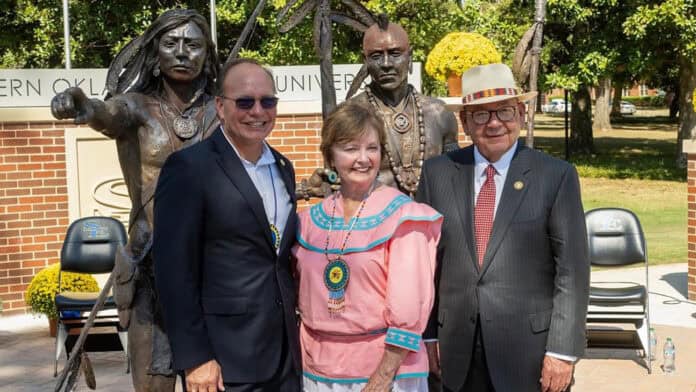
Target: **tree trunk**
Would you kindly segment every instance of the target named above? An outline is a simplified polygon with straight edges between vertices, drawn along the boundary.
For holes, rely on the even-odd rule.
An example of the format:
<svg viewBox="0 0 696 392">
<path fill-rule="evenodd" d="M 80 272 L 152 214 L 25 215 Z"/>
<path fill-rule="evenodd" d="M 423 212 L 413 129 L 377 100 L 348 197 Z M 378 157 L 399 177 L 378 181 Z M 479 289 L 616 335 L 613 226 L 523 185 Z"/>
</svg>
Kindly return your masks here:
<svg viewBox="0 0 696 392">
<path fill-rule="evenodd" d="M 693 94 L 696 87 L 696 59 L 680 56 L 679 61 L 680 66 L 679 75 L 679 127 L 677 144 L 678 148 L 677 163 L 677 167 L 686 167 L 687 160 L 683 150 L 682 141 L 696 138 L 696 114 L 693 99 Z"/>
<path fill-rule="evenodd" d="M 589 88 L 585 85 L 581 85 L 573 94 L 571 117 L 571 131 L 569 143 L 571 151 L 578 153 L 582 153 L 589 154 L 594 152 L 592 128 L 592 123 L 591 100 L 589 92 Z"/>
<path fill-rule="evenodd" d="M 543 30 L 547 0 L 535 0 L 535 12 L 534 21 L 537 25 L 532 42 L 531 55 L 532 53 L 529 81 L 529 85 L 530 91 L 538 91 L 537 81 L 543 35 Z M 534 145 L 534 122 L 535 108 L 540 100 L 538 96 L 530 101 L 527 126 L 526 145 L 532 149 Z"/>
<path fill-rule="evenodd" d="M 672 98 L 669 102 L 669 119 L 673 121 L 678 121 L 677 115 L 679 111 L 680 95 L 680 90 L 679 81 L 677 81 L 673 91 L 674 96 Z"/>
<path fill-rule="evenodd" d="M 321 23 L 319 41 L 320 51 L 319 55 L 320 61 L 320 66 L 322 105 L 322 118 L 326 119 L 336 106 L 336 98 L 333 74 L 332 49 L 332 33 L 330 17 L 331 9 L 329 0 L 322 0 L 318 8 L 316 17 L 321 18 Z"/>
<path fill-rule="evenodd" d="M 609 102 L 611 91 L 611 77 L 606 77 L 600 78 L 598 87 L 596 89 L 597 94 L 596 99 L 596 103 L 594 117 L 594 128 L 602 132 L 611 131 L 612 129 L 610 121 L 610 106 Z"/>
<path fill-rule="evenodd" d="M 622 81 L 614 81 L 614 88 L 612 101 L 610 117 L 620 117 L 620 104 L 622 97 L 622 91 L 624 87 L 625 83 Z"/>
</svg>

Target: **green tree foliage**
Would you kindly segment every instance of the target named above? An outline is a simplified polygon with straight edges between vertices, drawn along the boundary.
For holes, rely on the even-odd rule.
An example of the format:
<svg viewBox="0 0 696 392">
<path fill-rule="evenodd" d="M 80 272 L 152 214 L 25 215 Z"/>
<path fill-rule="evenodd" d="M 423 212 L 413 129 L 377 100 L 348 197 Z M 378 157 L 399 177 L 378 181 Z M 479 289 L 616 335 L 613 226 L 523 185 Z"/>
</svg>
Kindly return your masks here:
<svg viewBox="0 0 696 392">
<path fill-rule="evenodd" d="M 493 1 L 471 0 L 460 6 L 454 1 L 408 0 L 367 0 L 362 3 L 374 13 L 386 13 L 391 20 L 404 26 L 411 41 L 414 61 L 424 63 L 431 48 L 447 33 L 455 31 L 477 32 L 491 39 L 503 55 L 509 57 L 519 37 L 529 23 L 533 4 L 514 0 Z M 176 7 L 194 8 L 205 16 L 209 15 L 209 2 L 204 0 L 193 1 L 110 2 L 94 0 L 71 0 L 70 5 L 72 64 L 74 68 L 106 67 L 123 45 L 143 31 L 164 10 Z M 54 68 L 63 66 L 63 31 L 61 2 L 53 0 L 0 0 L 0 5 L 5 11 L 0 16 L 3 28 L 0 32 L 0 68 Z M 311 16 L 286 35 L 279 32 L 275 17 L 286 0 L 270 0 L 257 22 L 253 31 L 241 54 L 274 65 L 301 65 L 318 63 L 313 45 Z M 257 4 L 257 0 L 217 0 L 218 47 L 221 59 L 225 59 L 234 45 L 247 19 Z M 360 63 L 362 34 L 343 25 L 333 24 L 333 63 Z M 436 81 L 423 73 L 423 91 L 432 94 L 445 94 L 444 84 Z M 524 12 L 515 11 L 503 16 L 498 10 L 506 7 L 521 6 L 525 8 Z"/>
<path fill-rule="evenodd" d="M 652 65 L 652 69 L 664 69 L 664 59 L 675 59 L 678 68 L 679 114 L 680 125 L 679 129 L 678 146 L 680 153 L 682 146 L 681 140 L 696 138 L 696 115 L 693 97 L 696 86 L 696 0 L 666 0 L 661 2 L 651 1 L 644 1 L 624 23 L 623 27 L 626 34 L 641 41 L 646 48 L 645 53 L 657 53 L 663 56 L 646 56 L 642 63 Z M 683 154 L 679 154 L 678 165 L 685 166 L 685 159 Z M 667 62 L 667 66 L 675 64 Z"/>
<path fill-rule="evenodd" d="M 88 0 L 90 1 L 70 1 L 71 59 L 73 68 L 107 67 L 113 57 L 131 39 L 144 31 L 157 16 L 166 9 L 183 6 L 187 6 L 197 9 L 204 15 L 208 12 L 208 2 L 203 0 L 186 2 L 174 1 L 132 2 Z M 0 16 L 0 24 L 4 27 L 0 31 L 0 68 L 51 68 L 64 66 L 63 25 L 62 2 L 53 0 L 4 0 L 0 6 L 4 11 Z"/>
<path fill-rule="evenodd" d="M 591 111 L 589 96 L 586 91 L 591 87 L 601 85 L 599 104 L 595 114 L 596 125 L 602 129 L 609 129 L 609 88 L 614 77 L 629 81 L 636 72 L 629 61 L 634 55 L 634 44 L 623 31 L 622 23 L 635 8 L 635 0 L 548 0 L 548 19 L 545 28 L 545 39 L 542 57 L 543 69 L 543 81 L 546 88 L 563 88 L 573 91 L 573 116 L 584 116 L 588 121 L 571 121 L 571 147 L 574 151 L 589 153 L 593 152 Z M 578 102 L 586 102 L 587 107 L 579 107 Z"/>
<path fill-rule="evenodd" d="M 428 53 L 437 42 L 448 33 L 454 31 L 463 31 L 478 32 L 488 36 L 487 33 L 497 32 L 498 28 L 493 27 L 499 23 L 497 19 L 484 16 L 493 8 L 488 2 L 477 0 L 469 1 L 461 8 L 453 1 L 406 0 L 369 0 L 362 3 L 373 13 L 386 13 L 391 21 L 402 25 L 408 33 L 413 51 L 413 61 L 425 63 Z M 259 22 L 260 30 L 256 36 L 263 34 L 263 38 L 250 43 L 242 54 L 254 57 L 273 65 L 316 64 L 317 60 L 312 42 L 312 23 L 310 15 L 298 27 L 285 34 L 280 34 L 275 23 L 275 14 L 285 4 L 284 0 L 278 0 L 265 10 Z M 340 24 L 333 24 L 333 55 L 334 63 L 362 63 L 361 47 L 362 34 Z M 435 81 L 423 72 L 423 90 L 432 94 L 442 94 L 446 91 L 443 83 Z M 514 39 L 508 34 L 495 34 L 493 40 L 497 46 L 514 46 Z M 221 51 L 227 50 L 221 43 Z"/>
</svg>

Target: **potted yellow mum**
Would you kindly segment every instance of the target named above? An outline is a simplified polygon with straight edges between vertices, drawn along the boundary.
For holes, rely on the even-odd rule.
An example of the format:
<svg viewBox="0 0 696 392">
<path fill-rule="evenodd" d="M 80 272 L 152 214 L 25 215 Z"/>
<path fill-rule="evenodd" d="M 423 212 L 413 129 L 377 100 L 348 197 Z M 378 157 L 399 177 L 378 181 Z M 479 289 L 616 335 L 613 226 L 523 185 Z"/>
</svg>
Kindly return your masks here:
<svg viewBox="0 0 696 392">
<path fill-rule="evenodd" d="M 426 72 L 432 77 L 441 81 L 447 81 L 450 96 L 461 96 L 461 75 L 470 68 L 475 66 L 501 62 L 502 58 L 492 42 L 478 33 L 455 32 L 448 34 L 437 43 L 428 55 L 425 67 Z M 459 91 L 452 91 L 457 89 L 458 85 Z"/>
<path fill-rule="evenodd" d="M 58 317 L 58 313 L 55 303 L 55 297 L 59 290 L 58 278 L 61 264 L 57 263 L 43 269 L 36 274 L 29 285 L 25 293 L 25 300 L 32 313 L 40 313 L 46 315 L 49 320 L 49 324 L 51 327 L 51 336 L 55 336 L 55 322 Z M 61 290 L 75 292 L 99 292 L 100 290 L 96 280 L 89 274 L 63 272 L 60 274 L 61 280 Z"/>
</svg>

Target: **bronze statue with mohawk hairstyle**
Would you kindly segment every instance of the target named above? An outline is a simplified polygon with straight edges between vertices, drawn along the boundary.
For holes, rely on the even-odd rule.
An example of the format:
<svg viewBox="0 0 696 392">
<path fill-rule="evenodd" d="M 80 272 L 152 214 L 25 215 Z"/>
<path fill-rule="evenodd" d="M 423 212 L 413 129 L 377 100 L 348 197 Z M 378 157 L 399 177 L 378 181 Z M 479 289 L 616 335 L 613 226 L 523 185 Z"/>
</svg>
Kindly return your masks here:
<svg viewBox="0 0 696 392">
<path fill-rule="evenodd" d="M 458 148 L 457 139 L 458 126 L 454 115 L 446 110 L 442 100 L 420 94 L 408 82 L 408 75 L 412 70 L 412 52 L 407 33 L 400 25 L 389 22 L 388 18 L 383 14 L 377 16 L 376 22 L 365 31 L 362 48 L 363 52 L 364 68 L 372 79 L 364 92 L 350 99 L 371 105 L 380 115 L 385 125 L 387 136 L 384 147 L 386 155 L 382 162 L 379 179 L 386 184 L 396 187 L 412 197 L 417 188 L 420 176 L 420 171 L 424 160 L 447 151 Z"/>
</svg>

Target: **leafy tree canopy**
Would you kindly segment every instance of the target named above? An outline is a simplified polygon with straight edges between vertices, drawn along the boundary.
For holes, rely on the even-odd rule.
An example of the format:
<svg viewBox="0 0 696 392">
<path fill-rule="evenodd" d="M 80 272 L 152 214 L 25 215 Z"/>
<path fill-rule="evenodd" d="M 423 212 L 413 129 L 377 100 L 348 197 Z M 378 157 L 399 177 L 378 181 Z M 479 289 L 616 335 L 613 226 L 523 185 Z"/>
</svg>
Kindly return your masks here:
<svg viewBox="0 0 696 392">
<path fill-rule="evenodd" d="M 391 20 L 404 26 L 411 41 L 414 61 L 424 62 L 430 50 L 446 34 L 454 31 L 477 32 L 491 39 L 508 61 L 517 41 L 531 21 L 532 4 L 513 0 L 492 1 L 474 0 L 465 2 L 461 7 L 454 1 L 406 0 L 367 0 L 362 3 L 374 13 L 386 13 Z M 176 7 L 194 8 L 205 16 L 209 15 L 209 2 L 204 0 L 192 1 L 109 2 L 94 0 L 70 1 L 71 45 L 71 61 L 74 68 L 107 67 L 112 59 L 125 44 L 144 30 L 164 10 Z M 0 16 L 3 28 L 0 32 L 0 68 L 55 68 L 63 66 L 63 26 L 61 2 L 53 0 L 0 0 L 0 5 L 5 11 Z M 286 0 L 270 0 L 259 18 L 241 55 L 256 58 L 271 65 L 297 65 L 318 63 L 313 45 L 311 16 L 285 35 L 279 32 L 276 16 Z M 218 0 L 216 4 L 218 46 L 221 59 L 226 58 L 256 4 L 257 0 Z M 360 63 L 362 34 L 342 25 L 333 24 L 333 63 Z M 444 85 L 423 73 L 424 91 L 433 94 L 444 93 Z M 497 10 L 517 6 L 517 11 L 502 16 Z M 341 2 L 333 0 L 338 8 Z M 526 9 L 521 17 L 520 8 Z"/>
</svg>

